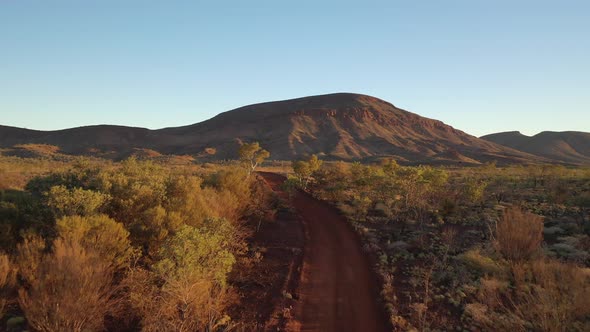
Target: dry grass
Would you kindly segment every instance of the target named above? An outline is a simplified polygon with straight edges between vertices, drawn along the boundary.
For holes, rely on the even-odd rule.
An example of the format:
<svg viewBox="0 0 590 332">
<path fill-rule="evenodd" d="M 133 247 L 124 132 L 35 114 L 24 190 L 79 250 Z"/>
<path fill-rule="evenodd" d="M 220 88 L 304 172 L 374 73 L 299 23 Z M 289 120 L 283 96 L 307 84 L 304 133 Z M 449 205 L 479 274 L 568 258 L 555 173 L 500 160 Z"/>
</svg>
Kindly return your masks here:
<svg viewBox="0 0 590 332">
<path fill-rule="evenodd" d="M 540 216 L 524 211 L 517 207 L 512 207 L 506 210 L 496 225 L 495 244 L 496 248 L 506 259 L 518 261 L 529 259 L 539 251 L 543 236 L 543 222 Z"/>
<path fill-rule="evenodd" d="M 15 278 L 15 270 L 10 261 L 9 257 L 4 254 L 0 254 L 0 319 L 3 317 L 5 308 L 8 303 L 8 294 L 11 290 L 14 284 Z"/>
<path fill-rule="evenodd" d="M 537 260 L 527 266 L 519 267 L 520 273 L 515 273 L 515 280 L 516 289 L 511 299 L 515 314 L 524 320 L 532 323 L 541 331 L 566 331 L 585 330 L 590 327 L 586 325 L 584 329 L 582 323 L 590 314 L 590 277 L 583 269 L 571 264 L 567 264 L 554 260 Z"/>
<path fill-rule="evenodd" d="M 540 259 L 530 262 L 515 262 L 510 265 L 511 274 L 508 279 L 490 277 L 482 279 L 480 290 L 480 303 L 473 303 L 466 307 L 466 313 L 482 326 L 493 330 L 534 331 L 563 332 L 568 331 L 586 331 L 590 330 L 590 325 L 587 319 L 590 315 L 590 275 L 583 269 L 574 265 L 548 259 Z"/>
<path fill-rule="evenodd" d="M 20 307 L 23 311 L 28 322 L 35 330 L 47 332 L 60 331 L 95 331 L 104 330 L 104 316 L 118 307 L 114 295 L 117 289 L 113 285 L 114 272 L 110 266 L 95 253 L 84 248 L 77 242 L 58 239 L 54 242 L 52 252 L 45 254 L 38 251 L 43 247 L 43 240 L 33 238 L 25 241 L 19 248 L 20 253 L 19 262 L 21 277 L 25 283 L 19 290 L 18 298 Z"/>
</svg>

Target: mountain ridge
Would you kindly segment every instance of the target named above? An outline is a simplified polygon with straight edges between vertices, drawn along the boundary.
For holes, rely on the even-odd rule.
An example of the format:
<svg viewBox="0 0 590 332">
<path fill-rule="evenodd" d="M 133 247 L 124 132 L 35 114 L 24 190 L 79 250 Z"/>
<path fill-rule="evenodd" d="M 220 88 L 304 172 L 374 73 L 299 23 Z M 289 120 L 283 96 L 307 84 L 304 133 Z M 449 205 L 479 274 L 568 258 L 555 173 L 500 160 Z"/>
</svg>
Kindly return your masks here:
<svg viewBox="0 0 590 332">
<path fill-rule="evenodd" d="M 578 131 L 544 131 L 532 136 L 523 135 L 521 132 L 509 131 L 482 136 L 481 138 L 489 141 L 542 157 L 567 163 L 584 164 L 590 164 L 590 133 Z"/>
<path fill-rule="evenodd" d="M 146 149 L 165 154 L 204 156 L 209 159 L 231 159 L 236 157 L 239 145 L 244 142 L 257 141 L 271 152 L 271 158 L 285 160 L 295 159 L 316 153 L 324 159 L 341 160 L 373 160 L 386 157 L 392 157 L 403 163 L 476 164 L 493 161 L 504 163 L 551 162 L 548 158 L 524 152 L 467 134 L 438 120 L 430 119 L 402 109 L 389 102 L 368 95 L 349 93 L 334 93 L 247 105 L 221 113 L 205 121 L 184 126 L 158 129 L 110 125 L 97 125 L 50 131 L 40 131 L 14 127 L 0 126 L 0 147 L 9 148 L 17 144 L 45 144 L 56 145 L 66 154 L 97 155 L 122 158 L 140 149 Z M 203 151 L 217 151 L 213 155 Z"/>
</svg>

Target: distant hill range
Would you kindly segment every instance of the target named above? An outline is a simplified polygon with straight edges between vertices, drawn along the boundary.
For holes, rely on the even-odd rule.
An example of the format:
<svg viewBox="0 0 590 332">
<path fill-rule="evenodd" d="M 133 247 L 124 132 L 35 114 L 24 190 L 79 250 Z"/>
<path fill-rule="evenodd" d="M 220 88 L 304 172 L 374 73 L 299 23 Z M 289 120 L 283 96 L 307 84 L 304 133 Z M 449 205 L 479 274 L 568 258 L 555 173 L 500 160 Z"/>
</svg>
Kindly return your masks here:
<svg viewBox="0 0 590 332">
<path fill-rule="evenodd" d="M 188 126 L 153 130 L 140 128 L 104 125 L 83 127 L 54 131 L 42 131 L 0 126 L 0 146 L 5 152 L 14 154 L 28 146 L 28 154 L 32 144 L 43 144 L 58 147 L 60 153 L 76 155 L 90 155 L 118 159 L 134 155 L 142 156 L 185 155 L 202 160 L 231 159 L 236 157 L 240 143 L 257 141 L 271 153 L 271 159 L 290 160 L 316 154 L 326 160 L 355 160 L 368 161 L 392 157 L 402 163 L 411 164 L 425 163 L 446 164 L 477 164 L 494 161 L 503 164 L 507 163 L 542 162 L 588 163 L 588 159 L 576 158 L 569 152 L 548 154 L 513 146 L 504 141 L 498 142 L 488 136 L 483 139 L 472 136 L 436 120 L 426 118 L 398 108 L 390 103 L 371 96 L 347 93 L 338 93 L 250 105 L 222 113 L 206 121 Z M 588 134 L 578 133 L 586 136 L 585 140 L 575 150 L 579 155 L 588 158 Z M 54 148 L 36 146 L 33 150 L 54 151 Z M 563 159 L 563 155 L 572 156 L 573 159 Z"/>
<path fill-rule="evenodd" d="M 590 164 L 590 133 L 570 131 L 562 132 L 553 132 L 545 131 L 533 136 L 526 136 L 517 131 L 490 134 L 480 138 L 531 154 L 549 159 L 558 162 L 576 164 Z"/>
</svg>

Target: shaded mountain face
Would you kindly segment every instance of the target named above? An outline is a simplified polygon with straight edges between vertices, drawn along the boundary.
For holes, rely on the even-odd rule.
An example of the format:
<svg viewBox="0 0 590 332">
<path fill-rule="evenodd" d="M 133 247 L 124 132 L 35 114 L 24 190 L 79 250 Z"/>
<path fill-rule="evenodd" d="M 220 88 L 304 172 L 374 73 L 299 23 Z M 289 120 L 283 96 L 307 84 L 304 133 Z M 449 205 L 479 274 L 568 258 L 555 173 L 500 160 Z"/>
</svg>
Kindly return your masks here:
<svg viewBox="0 0 590 332">
<path fill-rule="evenodd" d="M 226 112 L 206 121 L 188 126 L 155 130 L 115 126 L 93 126 L 54 131 L 37 131 L 8 127 L 0 127 L 0 146 L 5 147 L 28 143 L 57 145 L 64 153 L 121 157 L 139 149 L 149 149 L 166 154 L 187 154 L 209 158 L 224 159 L 235 158 L 240 143 L 258 141 L 263 147 L 271 152 L 271 159 L 290 160 L 316 153 L 324 159 L 353 160 L 369 160 L 381 157 L 393 157 L 402 162 L 413 163 L 463 163 L 474 164 L 495 160 L 501 163 L 512 162 L 538 162 L 544 159 L 466 134 L 439 121 L 425 118 L 398 108 L 387 102 L 370 96 L 345 93 L 339 93 L 251 105 Z"/>
<path fill-rule="evenodd" d="M 550 132 L 546 131 L 530 137 L 517 132 L 507 132 L 499 133 L 483 136 L 482 139 L 499 144 L 531 154 L 553 160 L 565 163 L 580 164 L 590 164 L 590 133 L 569 131 L 565 132 Z"/>
<path fill-rule="evenodd" d="M 116 158 L 127 155 L 132 153 L 136 147 L 143 147 L 153 137 L 153 132 L 148 129 L 106 125 L 99 125 L 52 131 L 41 131 L 10 127 L 0 126 L 0 147 L 5 148 L 23 144 L 46 144 L 59 147 L 60 151 L 67 154 L 78 155 L 91 155 L 109 158 Z"/>
</svg>

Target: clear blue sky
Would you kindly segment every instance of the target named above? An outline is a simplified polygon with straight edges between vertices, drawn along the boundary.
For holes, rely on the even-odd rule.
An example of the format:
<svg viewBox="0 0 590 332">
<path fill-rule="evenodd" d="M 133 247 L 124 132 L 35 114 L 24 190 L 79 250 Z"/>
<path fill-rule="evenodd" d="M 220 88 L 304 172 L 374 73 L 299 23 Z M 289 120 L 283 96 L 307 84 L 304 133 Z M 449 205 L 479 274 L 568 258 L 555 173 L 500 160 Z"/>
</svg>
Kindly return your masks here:
<svg viewBox="0 0 590 332">
<path fill-rule="evenodd" d="M 442 121 L 476 136 L 499 131 L 518 130 L 528 135 L 545 130 L 571 130 L 590 131 L 590 1 L 543 0 L 385 1 L 312 1 L 292 0 L 250 1 L 46 0 L 0 0 L 0 124 L 39 129 L 55 129 L 94 124 L 115 124 L 157 128 L 195 123 L 227 110 L 252 103 L 335 92 L 356 92 L 376 96 L 415 113 Z"/>
</svg>

